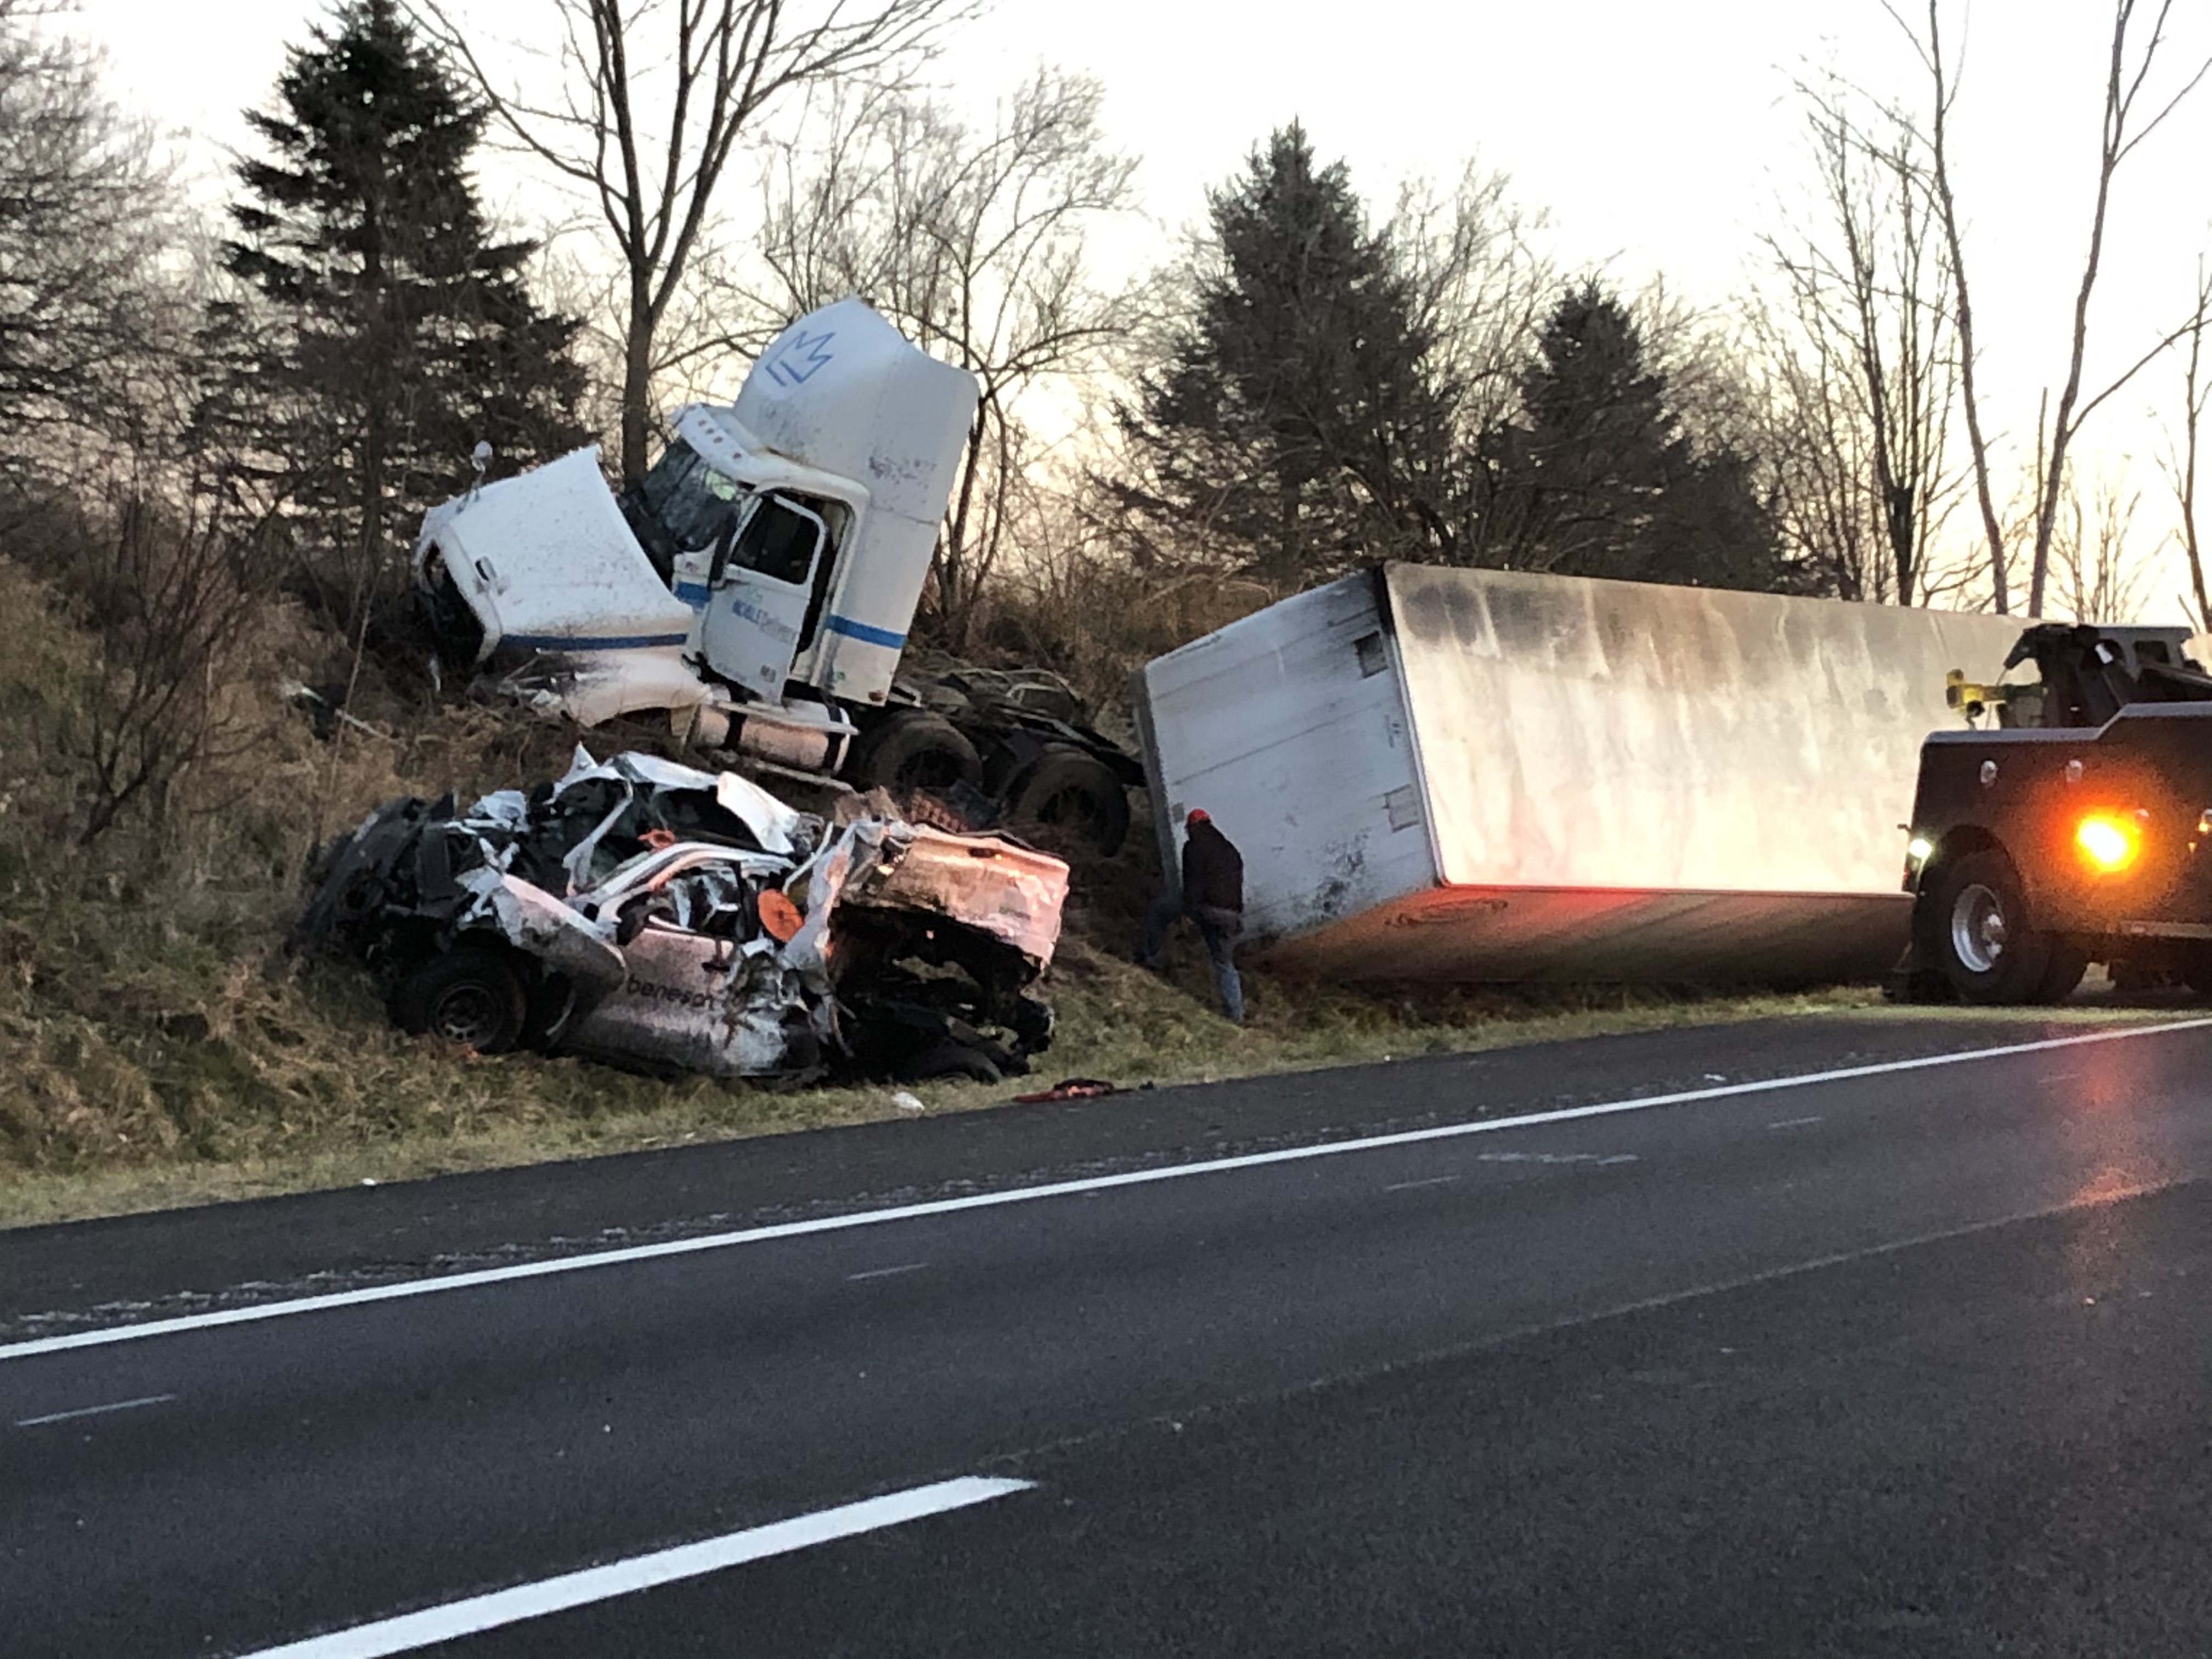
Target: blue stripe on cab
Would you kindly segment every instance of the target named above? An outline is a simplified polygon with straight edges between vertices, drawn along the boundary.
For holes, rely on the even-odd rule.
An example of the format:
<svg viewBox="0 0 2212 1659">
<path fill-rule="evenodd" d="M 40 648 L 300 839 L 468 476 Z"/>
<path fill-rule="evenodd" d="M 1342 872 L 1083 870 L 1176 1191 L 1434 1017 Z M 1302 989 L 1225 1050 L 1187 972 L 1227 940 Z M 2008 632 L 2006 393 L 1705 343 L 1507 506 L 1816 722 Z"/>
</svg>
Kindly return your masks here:
<svg viewBox="0 0 2212 1659">
<path fill-rule="evenodd" d="M 832 615 L 828 617 L 824 625 L 828 631 L 849 636 L 863 642 L 893 649 L 902 648 L 907 635 L 872 626 L 845 617 Z"/>
<path fill-rule="evenodd" d="M 538 650 L 568 651 L 640 649 L 686 645 L 689 635 L 684 633 L 605 636 L 536 635 L 514 635 L 503 636 L 500 644 Z"/>
<path fill-rule="evenodd" d="M 678 582 L 674 588 L 675 597 L 684 602 L 695 605 L 705 605 L 710 598 L 708 586 L 702 583 Z"/>
</svg>

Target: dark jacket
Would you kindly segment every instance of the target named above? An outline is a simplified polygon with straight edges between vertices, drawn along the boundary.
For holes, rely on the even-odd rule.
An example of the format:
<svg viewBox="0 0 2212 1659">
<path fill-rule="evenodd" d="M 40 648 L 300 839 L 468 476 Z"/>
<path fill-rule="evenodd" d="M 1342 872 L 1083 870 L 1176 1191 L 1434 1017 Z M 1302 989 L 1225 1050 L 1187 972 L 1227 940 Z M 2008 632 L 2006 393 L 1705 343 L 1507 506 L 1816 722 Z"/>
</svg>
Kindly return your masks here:
<svg viewBox="0 0 2212 1659">
<path fill-rule="evenodd" d="M 1233 844 L 1208 820 L 1188 825 L 1182 855 L 1182 901 L 1185 909 L 1211 908 L 1241 913 L 1243 908 L 1242 857 Z"/>
</svg>

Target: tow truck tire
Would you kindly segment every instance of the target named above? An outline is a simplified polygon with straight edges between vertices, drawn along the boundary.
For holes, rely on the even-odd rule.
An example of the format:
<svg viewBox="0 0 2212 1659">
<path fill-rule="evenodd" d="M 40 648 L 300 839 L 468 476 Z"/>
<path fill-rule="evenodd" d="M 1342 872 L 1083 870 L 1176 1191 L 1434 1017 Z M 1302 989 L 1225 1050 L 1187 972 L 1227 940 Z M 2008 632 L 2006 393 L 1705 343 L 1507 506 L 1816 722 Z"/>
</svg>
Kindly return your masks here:
<svg viewBox="0 0 2212 1659">
<path fill-rule="evenodd" d="M 2062 939 L 2052 941 L 2048 963 L 2033 1000 L 2043 1004 L 2056 1004 L 2066 1000 L 2079 986 L 2086 975 L 2089 960 L 2087 951 Z"/>
<path fill-rule="evenodd" d="M 488 949 L 464 946 L 437 957 L 403 979 L 394 993 L 392 1012 L 396 1024 L 411 1035 L 435 1034 L 488 1055 L 516 1048 L 524 1032 L 529 1002 L 521 976 L 501 953 Z"/>
<path fill-rule="evenodd" d="M 1100 854 L 1109 857 L 1119 850 L 1127 833 L 1130 814 L 1126 792 L 1112 771 L 1097 757 L 1069 744 L 1048 744 L 1036 761 L 1013 780 L 1008 791 L 1007 816 L 1012 823 L 1038 824 L 1067 830 Z"/>
<path fill-rule="evenodd" d="M 980 785 L 982 765 L 975 746 L 945 718 L 923 710 L 894 711 L 856 740 L 854 753 L 846 769 L 851 781 L 864 788 L 878 785 L 896 791 L 947 787 L 957 784 Z"/>
<path fill-rule="evenodd" d="M 1965 1003 L 1984 1005 L 2023 1004 L 2045 1000 L 2053 963 L 2054 940 L 2025 926 L 2025 896 L 2011 862 L 2001 851 L 1987 850 L 1963 856 L 1940 873 L 1926 918 L 1926 951 Z"/>
<path fill-rule="evenodd" d="M 2181 970 L 2181 977 L 2184 983 L 2193 994 L 2201 999 L 2212 999 L 2212 949 L 2200 947 L 2186 958 Z"/>
</svg>

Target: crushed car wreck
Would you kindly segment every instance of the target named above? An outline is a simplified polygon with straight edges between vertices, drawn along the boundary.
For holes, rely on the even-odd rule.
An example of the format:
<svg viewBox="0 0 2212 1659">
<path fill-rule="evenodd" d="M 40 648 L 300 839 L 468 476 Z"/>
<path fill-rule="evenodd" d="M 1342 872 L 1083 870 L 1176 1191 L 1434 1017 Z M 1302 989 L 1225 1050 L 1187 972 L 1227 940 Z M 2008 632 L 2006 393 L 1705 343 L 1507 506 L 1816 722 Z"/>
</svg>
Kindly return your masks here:
<svg viewBox="0 0 2212 1659">
<path fill-rule="evenodd" d="M 528 1047 L 653 1070 L 805 1081 L 838 1073 L 913 1079 L 955 1074 L 988 1081 L 1022 1072 L 1051 1039 L 1052 1012 L 1030 988 L 1052 958 L 1068 883 L 1065 862 L 1001 836 L 949 834 L 859 806 L 843 823 L 798 813 L 748 780 L 629 753 L 601 764 L 580 748 L 568 774 L 529 791 L 500 790 L 460 811 L 453 798 L 390 801 L 315 860 L 295 942 L 375 973 L 394 1021 L 411 1033 L 435 1032 L 488 1054 Z"/>
</svg>

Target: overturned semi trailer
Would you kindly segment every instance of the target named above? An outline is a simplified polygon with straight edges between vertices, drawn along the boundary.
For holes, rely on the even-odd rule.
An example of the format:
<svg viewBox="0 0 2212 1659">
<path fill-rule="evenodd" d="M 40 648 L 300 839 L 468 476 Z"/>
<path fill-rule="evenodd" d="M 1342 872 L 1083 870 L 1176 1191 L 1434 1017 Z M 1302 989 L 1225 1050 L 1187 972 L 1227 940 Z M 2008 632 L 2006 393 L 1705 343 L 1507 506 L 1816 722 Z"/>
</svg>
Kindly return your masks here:
<svg viewBox="0 0 2212 1659">
<path fill-rule="evenodd" d="M 1134 701 L 1164 863 L 1172 869 L 1184 813 L 1205 806 L 1245 855 L 1248 937 L 1277 963 L 1332 978 L 1458 981 L 1717 979 L 1790 983 L 1880 975 L 1905 946 L 1910 902 L 1900 884 L 1920 741 L 1960 717 L 1945 706 L 1946 671 L 1993 679 L 2021 624 L 2002 617 L 1554 576 L 1389 564 L 1287 599 L 1152 662 L 1134 676 Z"/>
</svg>

